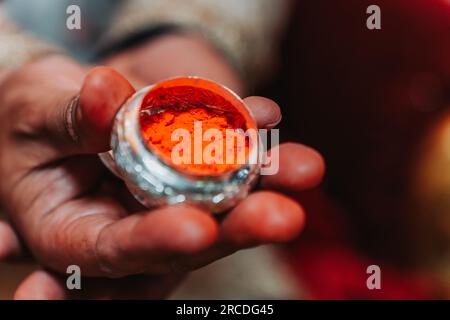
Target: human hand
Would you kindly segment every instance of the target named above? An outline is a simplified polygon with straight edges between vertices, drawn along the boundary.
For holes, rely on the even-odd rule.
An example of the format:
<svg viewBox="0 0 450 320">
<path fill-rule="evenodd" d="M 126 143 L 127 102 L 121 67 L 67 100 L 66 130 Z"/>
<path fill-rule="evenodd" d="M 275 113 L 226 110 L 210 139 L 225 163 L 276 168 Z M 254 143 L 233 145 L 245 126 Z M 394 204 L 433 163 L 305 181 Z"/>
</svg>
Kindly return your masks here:
<svg viewBox="0 0 450 320">
<path fill-rule="evenodd" d="M 261 244 L 287 241 L 298 235 L 304 223 L 304 212 L 297 203 L 284 195 L 270 191 L 256 191 L 228 213 L 220 224 L 211 215 L 199 209 L 185 205 L 168 206 L 152 210 L 143 209 L 132 197 L 122 182 L 111 175 L 98 160 L 97 153 L 108 150 L 112 122 L 118 108 L 135 90 L 120 74 L 108 68 L 97 68 L 88 73 L 84 68 L 62 57 L 50 57 L 33 63 L 7 76 L 0 86 L 0 173 L 2 180 L 0 187 L 0 200 L 15 227 L 32 254 L 45 269 L 30 275 L 18 288 L 15 298 L 66 298 L 71 297 L 58 273 L 65 273 L 67 266 L 77 264 L 86 278 L 80 297 L 93 298 L 145 297 L 160 298 L 168 294 L 185 272 L 202 266 L 240 249 Z M 261 185 L 267 188 L 305 190 L 318 184 L 323 174 L 323 161 L 316 152 L 301 145 L 290 144 L 280 146 L 280 170 L 278 175 L 263 177 Z M 260 127 L 270 127 L 280 118 L 279 110 L 275 103 L 264 98 L 253 97 L 245 100 L 253 111 Z M 18 243 L 13 233 L 4 226 L 3 230 L 14 250 L 5 246 L 3 250 L 18 253 Z M 70 103 L 79 94 L 79 104 Z"/>
</svg>

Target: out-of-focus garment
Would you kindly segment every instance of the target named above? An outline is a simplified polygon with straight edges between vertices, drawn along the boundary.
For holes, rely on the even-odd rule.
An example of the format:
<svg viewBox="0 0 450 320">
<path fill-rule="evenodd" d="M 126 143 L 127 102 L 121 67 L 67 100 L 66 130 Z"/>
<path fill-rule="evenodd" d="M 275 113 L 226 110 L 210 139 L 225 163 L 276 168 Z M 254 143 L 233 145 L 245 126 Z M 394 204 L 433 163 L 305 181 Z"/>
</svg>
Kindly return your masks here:
<svg viewBox="0 0 450 320">
<path fill-rule="evenodd" d="M 94 1 L 82 0 L 75 2 L 81 8 L 81 30 L 67 30 L 66 21 L 70 14 L 65 11 L 74 2 L 67 0 L 45 0 L 37 1 L 15 0 L 7 0 L 0 7 L 0 68 L 19 64 L 34 56 L 57 50 L 49 44 L 63 47 L 79 60 L 91 62 L 99 51 L 136 33 L 157 28 L 162 25 L 172 25 L 182 29 L 201 33 L 213 43 L 229 60 L 233 65 L 245 75 L 252 74 L 253 80 L 266 70 L 272 54 L 278 50 L 277 37 L 285 20 L 289 0 L 234 0 L 222 1 L 200 0 L 111 0 L 98 0 Z M 31 40 L 30 33 L 32 33 L 35 40 Z"/>
<path fill-rule="evenodd" d="M 99 39 L 108 27 L 111 22 L 118 7 L 122 4 L 123 0 L 80 0 L 76 1 L 68 0 L 41 0 L 37 1 L 17 0 L 5 0 L 4 9 L 11 22 L 25 30 L 29 31 L 37 39 L 43 40 L 61 47 L 80 61 L 90 61 L 96 48 Z M 75 13 L 70 6 L 74 4 L 80 8 L 80 14 L 81 30 L 74 29 L 70 31 L 67 26 L 67 19 Z M 13 39 L 10 44 L 14 45 Z M 0 34 L 7 33 L 0 31 Z"/>
<path fill-rule="evenodd" d="M 7 0 L 0 4 L 0 68 L 15 68 L 27 61 L 47 54 L 64 52 L 73 56 L 81 62 L 94 62 L 99 52 L 125 40 L 141 32 L 157 29 L 161 26 L 173 26 L 180 29 L 199 33 L 211 41 L 233 66 L 248 78 L 256 79 L 266 71 L 271 55 L 277 51 L 276 40 L 288 5 L 288 0 L 230 0 L 224 1 L 202 0 L 79 0 L 75 2 L 68 0 Z M 299 298 L 301 291 L 283 262 L 270 247 L 261 247 L 240 252 L 193 273 L 175 294 L 173 298 Z M 81 8 L 81 30 L 70 30 L 66 27 L 67 9 L 73 3 Z"/>
</svg>

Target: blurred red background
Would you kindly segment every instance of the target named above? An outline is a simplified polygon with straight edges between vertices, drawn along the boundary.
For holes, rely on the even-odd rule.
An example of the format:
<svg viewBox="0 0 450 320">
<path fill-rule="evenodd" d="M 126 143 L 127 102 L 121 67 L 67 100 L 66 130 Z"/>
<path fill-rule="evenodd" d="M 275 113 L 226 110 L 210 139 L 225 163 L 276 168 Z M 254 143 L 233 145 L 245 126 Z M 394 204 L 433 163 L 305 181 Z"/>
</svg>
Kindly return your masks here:
<svg viewBox="0 0 450 320">
<path fill-rule="evenodd" d="M 420 187 L 413 183 L 422 142 L 438 121 L 447 117 L 450 105 L 450 0 L 382 0 L 378 1 L 350 0 L 322 1 L 324 0 L 298 1 L 289 34 L 285 40 L 281 71 L 270 92 L 283 106 L 284 117 L 281 132 L 286 140 L 294 139 L 313 146 L 322 152 L 327 162 L 327 178 L 323 189 L 306 197 L 305 202 L 310 205 L 307 232 L 290 251 L 290 261 L 309 287 L 314 298 L 424 298 L 446 295 L 443 280 L 428 268 L 438 258 L 432 239 L 436 237 L 433 223 L 440 224 L 443 220 L 434 221 L 422 232 L 422 218 L 417 211 L 413 190 Z M 373 263 L 379 265 L 385 273 L 383 290 L 369 292 L 364 283 L 366 266 Z M 381 9 L 382 30 L 370 30 L 366 28 L 367 6 L 377 4 Z M 439 246 L 446 249 L 450 238 L 444 235 Z M 442 174 L 450 174 L 447 169 Z"/>
</svg>

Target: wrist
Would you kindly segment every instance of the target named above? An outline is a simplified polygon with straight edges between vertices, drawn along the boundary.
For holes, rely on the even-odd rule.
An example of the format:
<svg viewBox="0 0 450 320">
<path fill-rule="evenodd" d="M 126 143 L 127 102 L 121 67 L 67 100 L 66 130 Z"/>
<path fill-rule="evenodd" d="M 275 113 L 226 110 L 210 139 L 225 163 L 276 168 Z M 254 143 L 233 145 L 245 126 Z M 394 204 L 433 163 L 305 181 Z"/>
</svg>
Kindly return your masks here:
<svg viewBox="0 0 450 320">
<path fill-rule="evenodd" d="M 145 84 L 154 83 L 163 79 L 179 76 L 198 76 L 210 79 L 221 83 L 229 87 L 239 94 L 243 94 L 245 90 L 243 82 L 239 74 L 219 51 L 204 38 L 198 34 L 180 33 L 168 33 L 157 37 L 109 57 L 105 61 L 105 63 L 117 69 L 131 79 L 131 81 L 138 82 Z"/>
</svg>

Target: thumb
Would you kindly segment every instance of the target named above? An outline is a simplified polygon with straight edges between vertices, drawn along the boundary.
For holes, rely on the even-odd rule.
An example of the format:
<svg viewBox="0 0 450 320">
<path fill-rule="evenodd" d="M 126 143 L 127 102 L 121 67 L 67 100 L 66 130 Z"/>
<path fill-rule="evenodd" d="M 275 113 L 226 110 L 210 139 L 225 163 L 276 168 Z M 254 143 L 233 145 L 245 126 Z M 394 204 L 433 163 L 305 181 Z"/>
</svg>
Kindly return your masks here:
<svg viewBox="0 0 450 320">
<path fill-rule="evenodd" d="M 112 69 L 107 67 L 96 67 L 89 72 L 85 78 L 80 91 L 77 95 L 72 96 L 70 100 L 59 110 L 54 115 L 50 115 L 50 131 L 56 133 L 58 140 L 64 139 L 64 147 L 59 149 L 66 155 L 71 154 L 99 153 L 109 150 L 110 146 L 110 136 L 115 116 L 121 106 L 135 91 L 131 84 L 121 75 Z"/>
</svg>

